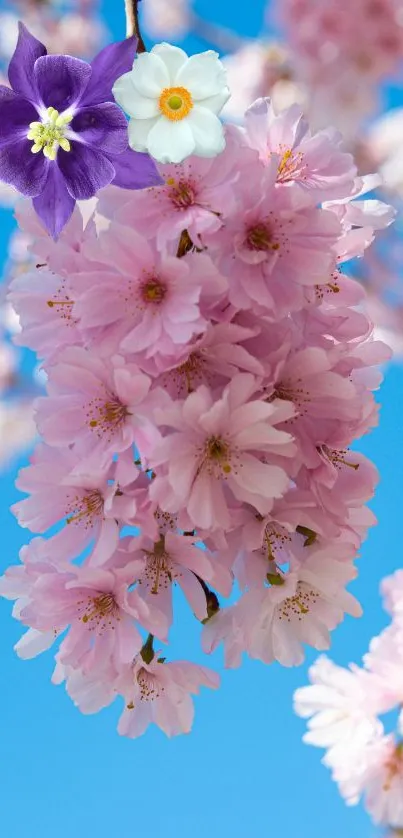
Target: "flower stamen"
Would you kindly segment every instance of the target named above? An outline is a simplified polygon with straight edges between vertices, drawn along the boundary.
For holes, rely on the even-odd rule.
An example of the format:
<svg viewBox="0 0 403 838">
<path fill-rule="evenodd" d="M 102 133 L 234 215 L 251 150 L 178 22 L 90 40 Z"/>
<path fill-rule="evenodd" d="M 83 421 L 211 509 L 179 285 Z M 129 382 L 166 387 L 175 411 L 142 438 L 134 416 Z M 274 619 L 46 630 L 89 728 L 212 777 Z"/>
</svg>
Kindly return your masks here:
<svg viewBox="0 0 403 838">
<path fill-rule="evenodd" d="M 179 121 L 185 118 L 189 114 L 193 107 L 193 101 L 190 93 L 185 87 L 171 87 L 163 90 L 159 98 L 159 109 L 163 115 L 172 121 Z"/>
<path fill-rule="evenodd" d="M 278 241 L 273 240 L 273 235 L 268 225 L 264 222 L 260 222 L 248 228 L 246 232 L 246 245 L 249 250 L 254 251 L 275 251 L 279 249 L 280 245 Z"/>
<path fill-rule="evenodd" d="M 114 622 L 120 620 L 119 612 L 120 610 L 113 593 L 99 593 L 99 596 L 90 597 L 85 601 L 82 600 L 78 602 L 80 612 L 84 605 L 84 612 L 80 618 L 84 624 L 89 624 L 90 630 L 99 629 L 102 631 L 108 628 L 114 628 Z"/>
<path fill-rule="evenodd" d="M 56 158 L 59 147 L 68 153 L 71 149 L 71 145 L 69 141 L 65 136 L 65 128 L 73 119 L 73 114 L 60 114 L 54 107 L 49 107 L 46 112 L 47 114 L 47 119 L 30 123 L 30 129 L 27 135 L 27 138 L 35 141 L 31 148 L 31 152 L 35 154 L 43 151 L 44 156 L 53 162 Z"/>
</svg>

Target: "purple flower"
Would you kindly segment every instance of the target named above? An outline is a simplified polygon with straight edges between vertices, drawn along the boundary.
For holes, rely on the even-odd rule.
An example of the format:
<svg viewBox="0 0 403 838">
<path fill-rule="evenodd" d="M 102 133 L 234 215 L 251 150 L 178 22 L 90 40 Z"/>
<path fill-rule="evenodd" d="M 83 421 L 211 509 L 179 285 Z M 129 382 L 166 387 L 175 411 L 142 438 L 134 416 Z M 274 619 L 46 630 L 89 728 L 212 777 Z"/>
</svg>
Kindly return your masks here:
<svg viewBox="0 0 403 838">
<path fill-rule="evenodd" d="M 153 162 L 147 154 L 134 152 L 128 146 L 126 118 L 113 100 L 112 87 L 117 77 L 131 69 L 135 55 L 136 41 L 134 37 L 108 46 L 95 57 L 91 64 L 70 56 L 48 55 L 45 46 L 30 34 L 26 27 L 20 22 L 18 42 L 9 66 L 9 79 L 12 90 L 0 84 L 0 180 L 12 185 L 25 196 L 32 197 L 35 210 L 50 234 L 56 239 L 71 216 L 76 201 L 93 197 L 99 189 L 111 183 L 124 188 L 137 189 L 162 183 Z"/>
</svg>

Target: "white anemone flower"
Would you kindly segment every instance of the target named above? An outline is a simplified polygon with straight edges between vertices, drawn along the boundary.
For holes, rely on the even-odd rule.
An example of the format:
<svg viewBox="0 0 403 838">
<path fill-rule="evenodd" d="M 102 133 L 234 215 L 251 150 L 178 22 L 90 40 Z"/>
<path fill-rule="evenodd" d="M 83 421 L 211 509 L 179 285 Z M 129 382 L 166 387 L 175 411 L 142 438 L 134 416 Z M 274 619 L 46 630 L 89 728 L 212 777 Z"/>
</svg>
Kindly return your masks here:
<svg viewBox="0 0 403 838">
<path fill-rule="evenodd" d="M 147 152 L 160 163 L 179 163 L 192 154 L 202 157 L 214 157 L 226 147 L 223 127 L 217 115 L 227 101 L 230 94 L 226 80 L 226 72 L 215 51 L 209 51 L 189 57 L 183 50 L 166 43 L 157 44 L 149 53 L 142 53 L 136 58 L 132 70 L 118 78 L 113 88 L 114 98 L 131 118 L 129 124 L 129 145 L 136 151 Z"/>
</svg>

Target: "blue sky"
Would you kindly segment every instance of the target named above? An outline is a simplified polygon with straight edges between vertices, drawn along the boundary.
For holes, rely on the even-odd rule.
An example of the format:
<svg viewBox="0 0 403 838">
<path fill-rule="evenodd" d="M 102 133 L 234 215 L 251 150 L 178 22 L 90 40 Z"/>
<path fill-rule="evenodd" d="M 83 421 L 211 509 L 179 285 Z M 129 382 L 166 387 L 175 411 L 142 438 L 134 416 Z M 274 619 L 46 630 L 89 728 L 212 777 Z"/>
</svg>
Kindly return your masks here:
<svg viewBox="0 0 403 838">
<path fill-rule="evenodd" d="M 205 690 L 196 702 L 196 719 L 193 734 L 169 741 L 156 729 L 136 741 L 123 740 L 115 731 L 119 708 L 113 707 L 93 717 L 84 717 L 75 709 L 62 688 L 51 686 L 52 655 L 21 663 L 11 649 L 20 635 L 20 625 L 11 619 L 9 602 L 0 601 L 0 767 L 1 835 L 10 838 L 134 838 L 146 835 L 152 838 L 215 838 L 219 836 L 262 838 L 337 838 L 341 835 L 370 838 L 376 834 L 362 808 L 346 809 L 320 760 L 320 752 L 302 745 L 303 723 L 292 714 L 293 689 L 307 681 L 306 666 L 292 671 L 246 661 L 240 670 L 223 672 L 220 653 L 210 662 L 222 670 L 222 688 L 216 693 Z M 380 427 L 360 444 L 360 448 L 377 463 L 382 477 L 373 507 L 381 523 L 363 547 L 359 579 L 351 588 L 363 603 L 365 614 L 361 622 L 348 619 L 334 635 L 332 655 L 338 663 L 358 662 L 372 636 L 386 624 L 378 593 L 379 579 L 402 564 L 399 527 L 401 519 L 401 478 L 403 466 L 402 423 L 399 401 L 403 390 L 403 368 L 390 366 L 380 396 L 383 405 Z M 201 0 L 196 4 L 200 13 L 252 35 L 260 31 L 264 0 Z M 2 535 L 1 569 L 14 562 L 27 534 L 19 530 L 8 509 L 18 496 L 12 482 L 18 464 L 0 478 L 0 531 Z M 176 656 L 201 661 L 198 627 L 179 601 L 173 643 Z M 123 0 L 105 0 L 104 10 L 114 37 L 124 37 Z M 4 258 L 6 237 L 11 227 L 9 215 L 0 215 L 0 258 Z M 195 50 L 204 46 L 193 41 L 188 48 Z M 308 663 L 316 657 L 310 653 Z"/>
</svg>

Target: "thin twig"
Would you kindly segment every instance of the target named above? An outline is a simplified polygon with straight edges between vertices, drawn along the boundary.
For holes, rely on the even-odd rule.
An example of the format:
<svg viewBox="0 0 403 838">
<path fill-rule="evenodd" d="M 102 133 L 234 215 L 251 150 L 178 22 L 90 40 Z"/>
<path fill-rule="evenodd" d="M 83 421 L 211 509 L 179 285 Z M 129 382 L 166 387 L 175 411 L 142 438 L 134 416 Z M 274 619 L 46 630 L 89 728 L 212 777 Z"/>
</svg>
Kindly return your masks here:
<svg viewBox="0 0 403 838">
<path fill-rule="evenodd" d="M 143 53 L 147 51 L 140 31 L 138 9 L 139 0 L 125 0 L 126 28 L 126 36 L 130 37 L 134 35 L 137 39 L 137 53 Z"/>
</svg>

